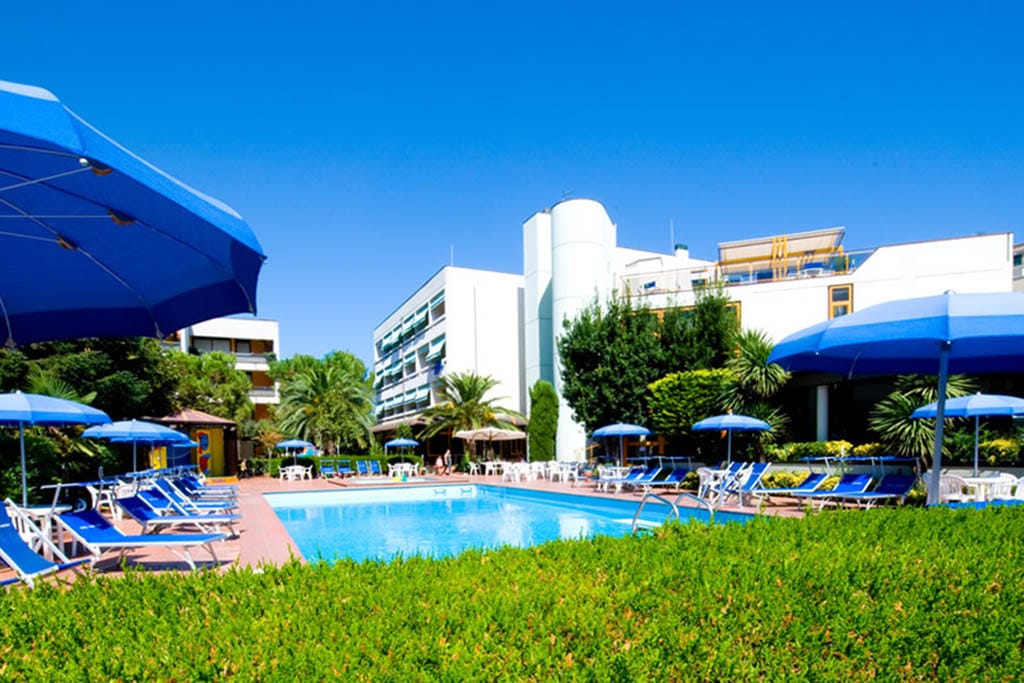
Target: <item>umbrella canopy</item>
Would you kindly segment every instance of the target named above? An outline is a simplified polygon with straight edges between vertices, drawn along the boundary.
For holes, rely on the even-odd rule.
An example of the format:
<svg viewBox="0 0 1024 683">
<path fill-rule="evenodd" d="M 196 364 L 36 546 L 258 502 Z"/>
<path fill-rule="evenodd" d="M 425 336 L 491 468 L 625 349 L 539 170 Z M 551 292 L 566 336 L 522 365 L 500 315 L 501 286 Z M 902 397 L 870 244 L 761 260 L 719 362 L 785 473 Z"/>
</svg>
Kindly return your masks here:
<svg viewBox="0 0 1024 683">
<path fill-rule="evenodd" d="M 399 438 L 388 441 L 384 445 L 385 449 L 389 447 L 414 447 L 420 444 L 418 441 L 411 439 Z"/>
<path fill-rule="evenodd" d="M 397 438 L 389 441 L 384 444 L 386 454 L 388 448 L 393 447 L 397 448 L 404 447 L 414 447 L 418 445 L 418 441 L 412 439 L 402 438 Z M 404 464 L 404 452 L 402 455 L 402 461 Z"/>
<path fill-rule="evenodd" d="M 1011 416 L 1024 415 L 1024 399 L 1017 397 L 993 394 L 984 394 L 980 393 L 945 400 L 944 417 L 974 417 L 975 427 L 973 476 L 978 476 L 979 450 L 979 418 L 990 416 Z M 918 408 L 911 414 L 911 418 L 934 418 L 938 413 L 938 401 Z"/>
<path fill-rule="evenodd" d="M 489 445 L 488 448 L 490 451 L 490 443 L 494 441 L 508 441 L 526 439 L 526 433 L 521 431 L 506 429 L 490 426 L 475 429 L 455 431 L 454 437 L 470 441 L 487 441 Z"/>
<path fill-rule="evenodd" d="M 941 295 L 888 302 L 818 324 L 784 338 L 773 350 L 768 359 L 792 371 L 833 372 L 851 377 L 857 375 L 919 373 L 938 375 L 938 397 L 935 441 L 928 503 L 938 502 L 946 387 L 949 373 L 1011 372 L 1024 370 L 1024 294 L 1009 292 L 974 294 L 946 293 Z"/>
<path fill-rule="evenodd" d="M 275 448 L 293 452 L 293 464 L 297 463 L 297 451 L 313 447 L 313 444 L 307 441 L 296 439 L 291 439 L 279 442 L 275 446 Z"/>
<path fill-rule="evenodd" d="M 155 445 L 187 444 L 191 442 L 190 438 L 184 434 L 159 424 L 138 420 L 129 420 L 95 426 L 87 429 L 82 433 L 82 437 L 108 439 L 114 442 L 132 442 L 133 472 L 137 470 L 137 456 L 136 447 L 139 442 Z"/>
<path fill-rule="evenodd" d="M 292 439 L 279 442 L 275 445 L 275 448 L 288 450 L 297 449 L 301 450 L 302 449 L 313 447 L 313 444 L 307 441 L 296 439 Z"/>
<path fill-rule="evenodd" d="M 692 429 L 696 431 L 726 431 L 728 440 L 727 451 L 727 463 L 731 463 L 732 431 L 767 431 L 771 429 L 771 425 L 765 421 L 748 416 L 729 413 L 706 418 L 692 425 Z"/>
<path fill-rule="evenodd" d="M 73 401 L 47 396 L 17 392 L 0 395 L 0 424 L 8 426 L 17 426 L 19 431 L 22 489 L 22 504 L 27 506 L 27 475 L 24 436 L 24 425 L 47 425 L 54 426 L 84 424 L 101 424 L 110 422 L 109 416 L 102 411 Z"/>
<path fill-rule="evenodd" d="M 645 427 L 639 425 L 624 423 L 618 423 L 610 425 L 606 425 L 595 430 L 592 435 L 595 437 L 619 437 L 619 444 L 620 464 L 624 464 L 625 460 L 624 446 L 624 436 L 648 436 L 652 433 Z"/>
<path fill-rule="evenodd" d="M 44 89 L 0 81 L 0 342 L 9 345 L 64 338 L 95 336 L 162 336 L 196 322 L 236 312 L 255 312 L 257 276 L 266 256 L 247 223 L 229 207 L 194 190 L 126 150 L 71 112 L 52 94 Z"/>
</svg>

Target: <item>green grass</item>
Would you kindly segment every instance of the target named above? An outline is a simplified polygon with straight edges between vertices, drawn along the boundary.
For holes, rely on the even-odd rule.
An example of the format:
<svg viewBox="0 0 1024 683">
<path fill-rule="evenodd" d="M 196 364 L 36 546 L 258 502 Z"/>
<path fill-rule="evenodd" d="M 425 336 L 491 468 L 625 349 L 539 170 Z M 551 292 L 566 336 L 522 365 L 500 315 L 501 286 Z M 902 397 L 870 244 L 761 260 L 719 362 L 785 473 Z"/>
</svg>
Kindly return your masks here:
<svg viewBox="0 0 1024 683">
<path fill-rule="evenodd" d="M 195 680 L 232 676 L 242 680 L 575 680 L 612 681 L 635 680 L 1019 680 L 1024 673 L 1024 509 L 831 511 L 804 519 L 757 519 L 746 525 L 676 525 L 639 537 L 557 542 L 534 548 L 469 553 L 446 560 L 413 559 L 379 563 L 302 566 L 156 576 L 136 572 L 123 579 L 100 577 L 64 589 L 14 590 L 0 597 L 0 680 Z"/>
</svg>

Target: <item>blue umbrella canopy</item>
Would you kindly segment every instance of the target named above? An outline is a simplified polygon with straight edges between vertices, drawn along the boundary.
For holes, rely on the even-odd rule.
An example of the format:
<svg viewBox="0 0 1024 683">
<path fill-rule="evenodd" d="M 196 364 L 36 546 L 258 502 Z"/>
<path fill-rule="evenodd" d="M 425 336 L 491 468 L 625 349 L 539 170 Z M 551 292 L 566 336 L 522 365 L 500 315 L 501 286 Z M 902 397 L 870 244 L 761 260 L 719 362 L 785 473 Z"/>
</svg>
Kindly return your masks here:
<svg viewBox="0 0 1024 683">
<path fill-rule="evenodd" d="M 944 417 L 974 417 L 975 429 L 973 475 L 978 476 L 979 452 L 979 417 L 998 416 L 1013 416 L 1024 415 L 1024 399 L 1011 396 L 979 393 L 947 399 L 945 403 Z M 935 418 L 938 413 L 938 401 L 918 408 L 911 414 L 911 418 Z"/>
<path fill-rule="evenodd" d="M 728 440 L 727 449 L 727 463 L 731 463 L 732 431 L 767 431 L 771 429 L 771 425 L 764 421 L 752 417 L 730 413 L 706 418 L 692 425 L 691 429 L 698 431 L 706 430 L 715 431 L 726 431 Z"/>
<path fill-rule="evenodd" d="M 279 442 L 275 445 L 275 448 L 288 450 L 295 449 L 303 449 L 313 447 L 313 444 L 307 441 L 296 439 L 292 439 Z"/>
<path fill-rule="evenodd" d="M 392 447 L 414 447 L 419 445 L 418 441 L 411 439 L 399 438 L 388 441 L 384 443 L 385 448 Z"/>
<path fill-rule="evenodd" d="M 107 439 L 113 442 L 132 443 L 133 471 L 137 471 L 137 461 L 136 444 L 140 442 L 155 445 L 187 444 L 191 442 L 190 438 L 185 434 L 159 424 L 134 419 L 95 426 L 87 429 L 82 433 L 82 437 Z"/>
<path fill-rule="evenodd" d="M 86 123 L 45 89 L 0 81 L 0 342 L 9 345 L 64 338 L 94 336 L 162 336 L 196 322 L 236 312 L 255 312 L 257 276 L 265 258 L 258 240 L 244 220 L 228 206 L 185 185 L 135 155 Z"/>
<path fill-rule="evenodd" d="M 831 372 L 848 376 L 911 373 L 938 375 L 938 395 L 936 429 L 928 503 L 938 502 L 947 382 L 949 373 L 1024 372 L 1024 294 L 1011 292 L 963 294 L 948 292 L 941 295 L 887 302 L 807 328 L 783 339 L 772 351 L 768 359 L 791 371 Z"/>
<path fill-rule="evenodd" d="M 592 435 L 598 438 L 619 436 L 619 444 L 620 464 L 625 463 L 625 455 L 623 445 L 625 436 L 648 436 L 652 433 L 645 427 L 638 425 L 626 423 L 616 423 L 595 429 Z"/>
<path fill-rule="evenodd" d="M 0 424 L 7 426 L 17 426 L 19 431 L 22 489 L 22 504 L 27 506 L 27 475 L 24 438 L 24 425 L 48 425 L 53 426 L 110 423 L 110 417 L 102 411 L 80 403 L 59 398 L 17 391 L 13 393 L 0 394 Z"/>
</svg>

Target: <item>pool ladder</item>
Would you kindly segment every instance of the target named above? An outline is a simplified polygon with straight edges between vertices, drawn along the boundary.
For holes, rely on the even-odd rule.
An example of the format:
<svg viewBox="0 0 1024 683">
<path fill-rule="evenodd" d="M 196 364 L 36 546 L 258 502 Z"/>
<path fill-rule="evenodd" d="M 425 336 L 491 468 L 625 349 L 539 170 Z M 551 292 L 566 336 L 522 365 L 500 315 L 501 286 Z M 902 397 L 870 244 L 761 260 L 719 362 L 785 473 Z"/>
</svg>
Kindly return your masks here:
<svg viewBox="0 0 1024 683">
<path fill-rule="evenodd" d="M 673 516 L 678 520 L 680 517 L 678 506 L 681 501 L 688 500 L 698 503 L 699 506 L 706 508 L 709 514 L 709 523 L 713 523 L 714 519 L 714 508 L 709 501 L 687 492 L 681 492 L 671 501 L 659 494 L 648 492 L 643 497 L 634 515 L 632 522 L 632 532 L 635 533 L 638 529 L 639 518 L 645 506 L 649 500 L 654 500 L 670 507 L 670 511 L 666 517 L 665 522 L 668 522 Z"/>
</svg>

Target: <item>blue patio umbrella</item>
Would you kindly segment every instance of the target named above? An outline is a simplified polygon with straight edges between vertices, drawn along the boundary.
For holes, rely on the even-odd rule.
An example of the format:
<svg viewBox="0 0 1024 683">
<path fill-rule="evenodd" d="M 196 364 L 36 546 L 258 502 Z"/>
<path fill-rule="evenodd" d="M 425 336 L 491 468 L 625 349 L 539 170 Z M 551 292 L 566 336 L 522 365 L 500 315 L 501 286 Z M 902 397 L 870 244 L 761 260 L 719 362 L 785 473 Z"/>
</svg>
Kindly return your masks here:
<svg viewBox="0 0 1024 683">
<path fill-rule="evenodd" d="M 80 403 L 59 398 L 17 391 L 13 393 L 0 394 L 0 425 L 17 426 L 19 431 L 22 495 L 22 504 L 27 506 L 27 476 L 24 434 L 24 425 L 39 425 L 58 426 L 84 424 L 101 424 L 110 422 L 109 416 L 104 412 Z"/>
<path fill-rule="evenodd" d="M 638 425 L 626 423 L 616 423 L 595 429 L 592 435 L 599 438 L 619 436 L 619 446 L 620 464 L 624 464 L 625 460 L 625 455 L 623 445 L 625 436 L 648 436 L 652 433 L 645 427 Z"/>
<path fill-rule="evenodd" d="M 763 420 L 747 416 L 729 413 L 706 418 L 692 425 L 691 429 L 698 431 L 706 430 L 711 431 L 727 431 L 727 463 L 731 463 L 731 447 L 733 431 L 767 431 L 771 429 L 771 425 Z"/>
<path fill-rule="evenodd" d="M 998 416 L 1015 416 L 1024 415 L 1024 399 L 1017 397 L 993 394 L 984 394 L 978 393 L 945 400 L 944 418 L 959 417 L 974 417 L 975 432 L 974 437 L 974 457 L 973 476 L 978 476 L 979 448 L 979 417 Z M 918 408 L 911 414 L 911 418 L 936 418 L 939 403 L 935 402 Z"/>
<path fill-rule="evenodd" d="M 56 339 L 95 336 L 162 336 L 197 322 L 236 312 L 255 312 L 257 276 L 265 259 L 260 244 L 245 221 L 228 206 L 185 185 L 125 149 L 74 114 L 51 93 L 41 88 L 0 81 L 0 342 L 9 345 Z"/>
<path fill-rule="evenodd" d="M 105 439 L 113 442 L 132 443 L 132 460 L 133 472 L 138 471 L 137 464 L 137 444 L 141 442 L 151 446 L 192 443 L 189 436 L 165 426 L 150 422 L 134 419 L 95 426 L 87 429 L 82 433 L 83 437 Z"/>
<path fill-rule="evenodd" d="M 275 446 L 275 448 L 292 452 L 294 465 L 297 461 L 297 451 L 313 447 L 313 444 L 307 441 L 296 439 L 291 439 L 279 442 Z"/>
<path fill-rule="evenodd" d="M 936 410 L 936 424 L 932 468 L 928 499 L 929 505 L 938 502 L 947 382 L 949 373 L 1024 372 L 1024 294 L 1011 292 L 960 294 L 948 292 L 941 295 L 887 302 L 807 328 L 783 339 L 768 357 L 788 370 L 836 373 L 845 376 L 915 373 L 938 375 L 938 400 Z"/>
<path fill-rule="evenodd" d="M 385 455 L 389 447 L 395 448 L 410 447 L 414 447 L 419 445 L 418 441 L 412 439 L 402 438 L 395 438 L 384 443 Z M 402 455 L 402 462 L 404 462 L 404 452 Z"/>
</svg>

